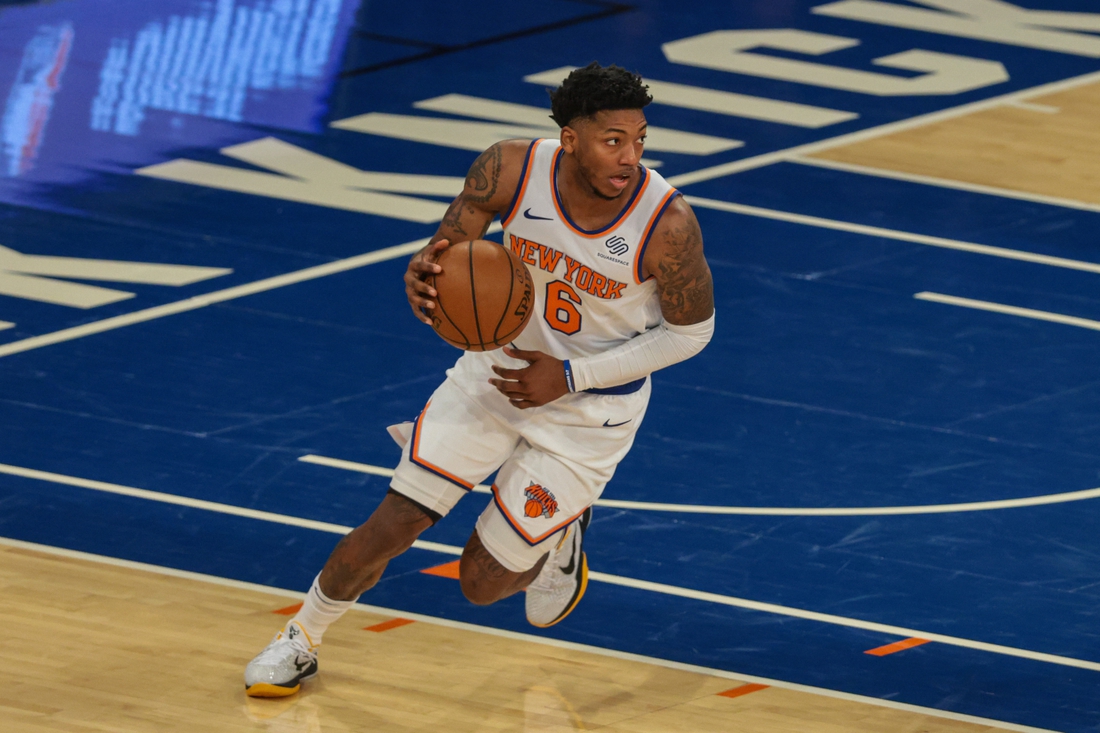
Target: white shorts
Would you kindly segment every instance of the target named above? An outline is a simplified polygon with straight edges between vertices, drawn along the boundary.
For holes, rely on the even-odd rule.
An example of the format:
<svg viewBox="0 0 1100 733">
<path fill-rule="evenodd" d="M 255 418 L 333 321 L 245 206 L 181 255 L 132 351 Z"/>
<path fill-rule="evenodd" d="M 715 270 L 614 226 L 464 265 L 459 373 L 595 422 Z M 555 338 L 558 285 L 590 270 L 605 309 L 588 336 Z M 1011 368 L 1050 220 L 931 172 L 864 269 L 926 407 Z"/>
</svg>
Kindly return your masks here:
<svg viewBox="0 0 1100 733">
<path fill-rule="evenodd" d="M 391 484 L 393 490 L 444 516 L 463 496 L 499 468 L 492 490 L 493 498 L 478 520 L 477 531 L 482 543 L 504 567 L 517 573 L 530 569 L 559 540 L 563 530 L 595 502 L 632 444 L 647 407 L 650 390 L 649 379 L 637 392 L 621 395 L 570 393 L 544 406 L 520 410 L 487 381 L 496 376 L 489 367 L 494 363 L 520 369 L 527 364 L 495 352 L 467 353 L 455 364 L 416 420 Z"/>
</svg>

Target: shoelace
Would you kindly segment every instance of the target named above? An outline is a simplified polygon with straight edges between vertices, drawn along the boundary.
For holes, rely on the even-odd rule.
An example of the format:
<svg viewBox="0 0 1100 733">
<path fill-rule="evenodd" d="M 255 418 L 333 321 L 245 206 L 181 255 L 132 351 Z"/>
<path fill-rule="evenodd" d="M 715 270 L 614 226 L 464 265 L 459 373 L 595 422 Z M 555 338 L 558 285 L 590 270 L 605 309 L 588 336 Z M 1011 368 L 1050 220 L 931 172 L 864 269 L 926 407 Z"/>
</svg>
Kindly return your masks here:
<svg viewBox="0 0 1100 733">
<path fill-rule="evenodd" d="M 311 655 L 316 653 L 311 650 L 303 643 L 296 639 L 277 638 L 270 643 L 256 658 L 256 662 L 263 662 L 268 661 L 271 657 L 281 656 L 280 648 L 284 645 L 288 645 L 297 652 Z"/>
</svg>

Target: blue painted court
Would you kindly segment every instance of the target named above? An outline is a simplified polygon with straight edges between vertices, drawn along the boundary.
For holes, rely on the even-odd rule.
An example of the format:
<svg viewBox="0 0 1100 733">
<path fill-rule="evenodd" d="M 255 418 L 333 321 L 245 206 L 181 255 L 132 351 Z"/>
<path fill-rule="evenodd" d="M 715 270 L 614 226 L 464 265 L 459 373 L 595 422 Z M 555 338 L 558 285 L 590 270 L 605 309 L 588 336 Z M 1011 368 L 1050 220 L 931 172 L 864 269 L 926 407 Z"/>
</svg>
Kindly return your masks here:
<svg viewBox="0 0 1100 733">
<path fill-rule="evenodd" d="M 928 2 L 752 3 L 552 0 L 520 11 L 501 1 L 385 4 L 347 0 L 61 0 L 0 5 L 0 536 L 284 588 L 305 590 L 337 540 L 339 528 L 359 525 L 383 496 L 400 453 L 384 428 L 415 416 L 458 353 L 411 317 L 400 280 L 409 254 L 431 235 L 477 152 L 496 139 L 554 135 L 545 91 L 549 74 L 596 59 L 640 71 L 655 91 L 647 160 L 684 192 L 700 219 L 717 295 L 717 336 L 699 357 L 654 375 L 653 399 L 637 442 L 602 498 L 632 504 L 597 507 L 586 550 L 596 579 L 569 620 L 543 633 L 526 625 L 518 597 L 484 609 L 467 604 L 454 581 L 418 572 L 454 559 L 445 552 L 415 548 L 397 560 L 364 603 L 1000 721 L 1024 729 L 1100 732 L 1100 492 L 1055 497 L 1100 488 L 1100 210 L 877 176 L 797 160 L 819 143 L 984 104 L 1045 85 L 1074 84 L 1100 75 L 1100 35 L 1087 31 L 968 19 Z M 422 540 L 461 548 L 489 497 L 473 493 Z M 1095 12 L 1085 0 L 1027 0 L 1029 10 Z M 881 658 L 863 652 L 912 636 L 933 642 Z M 373 474 L 300 460 L 316 455 L 376 468 Z"/>
</svg>

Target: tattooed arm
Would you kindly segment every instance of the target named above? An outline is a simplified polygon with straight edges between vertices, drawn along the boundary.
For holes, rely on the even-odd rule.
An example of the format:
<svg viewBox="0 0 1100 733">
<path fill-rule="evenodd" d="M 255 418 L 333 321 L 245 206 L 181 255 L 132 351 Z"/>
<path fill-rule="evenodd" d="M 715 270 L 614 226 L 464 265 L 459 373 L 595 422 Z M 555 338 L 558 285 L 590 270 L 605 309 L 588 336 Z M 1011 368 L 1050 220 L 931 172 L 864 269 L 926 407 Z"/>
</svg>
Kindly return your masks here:
<svg viewBox="0 0 1100 733">
<path fill-rule="evenodd" d="M 412 258 L 404 276 L 407 297 L 416 318 L 430 325 L 431 319 L 422 312 L 422 308 L 435 309 L 435 291 L 424 282 L 424 277 L 441 271 L 436 262 L 440 253 L 451 244 L 480 238 L 484 236 L 494 217 L 506 209 L 511 202 L 519 182 L 520 173 L 529 142 L 521 140 L 508 140 L 493 145 L 479 156 L 469 169 L 462 192 L 452 202 L 429 244 Z"/>
<path fill-rule="evenodd" d="M 681 196 L 672 202 L 659 223 L 644 257 L 643 270 L 645 275 L 654 277 L 659 291 L 662 314 L 666 323 L 685 326 L 706 321 L 714 312 L 713 287 L 711 274 L 703 253 L 702 235 L 694 213 Z"/>
</svg>

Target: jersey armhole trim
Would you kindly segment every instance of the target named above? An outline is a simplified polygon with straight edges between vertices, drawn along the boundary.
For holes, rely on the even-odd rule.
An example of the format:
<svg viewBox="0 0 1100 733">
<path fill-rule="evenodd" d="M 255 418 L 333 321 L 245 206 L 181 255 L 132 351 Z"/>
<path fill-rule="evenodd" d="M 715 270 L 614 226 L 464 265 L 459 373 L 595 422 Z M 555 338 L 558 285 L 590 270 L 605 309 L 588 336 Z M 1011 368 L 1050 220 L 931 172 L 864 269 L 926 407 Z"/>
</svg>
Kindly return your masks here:
<svg viewBox="0 0 1100 733">
<path fill-rule="evenodd" d="M 667 193 L 652 215 L 646 227 L 641 245 L 636 254 L 634 269 L 635 284 L 642 284 L 643 263 L 646 250 L 657 224 L 671 203 L 681 193 L 673 187 Z"/>
<path fill-rule="evenodd" d="M 515 215 L 522 201 L 529 180 L 532 167 L 531 163 L 534 152 L 536 148 L 544 139 L 535 139 L 529 146 L 525 156 L 523 166 L 521 170 L 520 180 L 513 198 L 509 206 L 501 217 L 502 226 L 507 227 Z"/>
</svg>

